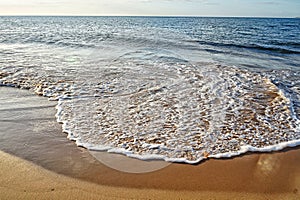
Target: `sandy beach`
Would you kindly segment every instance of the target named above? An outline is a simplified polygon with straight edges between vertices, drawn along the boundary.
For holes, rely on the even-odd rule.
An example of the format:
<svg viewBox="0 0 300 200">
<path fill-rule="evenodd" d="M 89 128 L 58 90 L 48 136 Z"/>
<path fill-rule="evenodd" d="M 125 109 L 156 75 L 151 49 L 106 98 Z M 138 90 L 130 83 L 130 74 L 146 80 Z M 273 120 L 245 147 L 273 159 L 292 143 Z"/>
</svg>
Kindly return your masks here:
<svg viewBox="0 0 300 200">
<path fill-rule="evenodd" d="M 66 134 L 62 132 L 61 125 L 56 122 L 55 115 L 55 102 L 50 102 L 45 98 L 32 95 L 29 91 L 10 88 L 0 87 L 0 135 L 1 139 L 0 144 L 0 199 L 119 199 L 300 199 L 300 148 L 287 149 L 283 151 L 274 153 L 253 153 L 229 159 L 211 159 L 197 165 L 179 164 L 172 164 L 154 172 L 146 173 L 127 173 L 112 169 L 98 161 L 85 149 L 78 147 L 66 138 Z"/>
</svg>

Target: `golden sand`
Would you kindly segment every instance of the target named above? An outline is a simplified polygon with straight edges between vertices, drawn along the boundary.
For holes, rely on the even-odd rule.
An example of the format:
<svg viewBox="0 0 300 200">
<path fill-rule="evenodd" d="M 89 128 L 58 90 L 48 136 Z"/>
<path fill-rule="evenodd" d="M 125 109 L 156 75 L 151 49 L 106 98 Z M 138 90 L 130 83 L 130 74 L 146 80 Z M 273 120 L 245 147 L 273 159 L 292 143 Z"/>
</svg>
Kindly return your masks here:
<svg viewBox="0 0 300 200">
<path fill-rule="evenodd" d="M 199 191 L 177 190 L 138 189 L 130 188 L 114 187 L 96 184 L 91 183 L 63 176 L 44 169 L 29 162 L 0 151 L 0 199 L 258 199 L 284 199 L 295 200 L 299 198 L 299 193 L 295 191 L 291 193 L 260 193 L 248 192 L 240 190 L 236 191 Z M 205 185 L 206 183 L 200 179 L 198 181 Z M 173 180 L 169 180 L 171 186 Z M 297 183 L 299 187 L 299 177 Z"/>
</svg>

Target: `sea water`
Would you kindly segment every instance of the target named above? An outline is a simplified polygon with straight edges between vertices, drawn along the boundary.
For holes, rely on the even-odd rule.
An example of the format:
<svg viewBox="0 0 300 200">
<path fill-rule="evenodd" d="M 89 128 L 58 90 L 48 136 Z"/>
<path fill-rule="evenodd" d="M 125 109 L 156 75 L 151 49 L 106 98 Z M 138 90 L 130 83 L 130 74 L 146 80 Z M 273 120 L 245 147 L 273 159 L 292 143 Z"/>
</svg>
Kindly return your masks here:
<svg viewBox="0 0 300 200">
<path fill-rule="evenodd" d="M 162 17 L 0 17 L 0 85 L 17 87 L 30 90 L 57 102 L 57 121 L 63 123 L 63 129 L 68 135 L 68 139 L 76 141 L 77 145 L 90 149 L 124 154 L 141 159 L 160 159 L 173 162 L 197 163 L 202 160 L 211 157 L 231 157 L 249 151 L 273 151 L 300 145 L 300 19 L 239 18 Z"/>
</svg>

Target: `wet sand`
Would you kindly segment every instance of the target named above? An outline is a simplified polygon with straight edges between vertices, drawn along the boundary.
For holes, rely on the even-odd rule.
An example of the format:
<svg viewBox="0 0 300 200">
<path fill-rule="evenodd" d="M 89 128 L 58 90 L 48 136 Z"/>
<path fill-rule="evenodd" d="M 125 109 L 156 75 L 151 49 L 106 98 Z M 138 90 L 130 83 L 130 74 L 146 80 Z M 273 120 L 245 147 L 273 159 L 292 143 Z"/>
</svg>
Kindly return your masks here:
<svg viewBox="0 0 300 200">
<path fill-rule="evenodd" d="M 269 153 L 249 154 L 231 159 L 211 159 L 197 165 L 179 164 L 172 164 L 159 170 L 148 173 L 126 173 L 108 167 L 97 160 L 85 149 L 78 147 L 66 138 L 66 134 L 62 133 L 61 125 L 57 123 L 54 116 L 56 112 L 55 108 L 56 102 L 50 102 L 45 98 L 36 96 L 25 90 L 0 87 L 0 164 L 1 172 L 0 199 L 26 198 L 41 197 L 46 199 L 53 198 L 79 196 L 78 198 L 94 199 L 107 198 L 117 199 L 124 198 L 170 199 L 175 197 L 180 198 L 205 199 L 209 198 L 224 199 L 300 199 L 300 148 L 289 149 L 275 153 Z"/>
</svg>

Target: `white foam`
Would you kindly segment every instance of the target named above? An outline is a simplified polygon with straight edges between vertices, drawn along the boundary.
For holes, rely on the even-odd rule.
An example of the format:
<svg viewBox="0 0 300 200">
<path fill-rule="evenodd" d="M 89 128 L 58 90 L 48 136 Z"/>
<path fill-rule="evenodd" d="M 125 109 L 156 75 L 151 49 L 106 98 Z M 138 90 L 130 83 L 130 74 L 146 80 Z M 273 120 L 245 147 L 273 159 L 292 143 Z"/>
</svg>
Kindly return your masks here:
<svg viewBox="0 0 300 200">
<path fill-rule="evenodd" d="M 300 145 L 300 140 L 295 140 L 293 141 L 283 142 L 276 145 L 267 146 L 262 148 L 259 148 L 251 146 L 242 146 L 240 151 L 235 152 L 221 153 L 215 155 L 211 155 L 207 157 L 214 158 L 228 158 L 236 156 L 243 154 L 247 152 L 267 152 L 278 151 L 288 147 L 295 147 Z"/>
<path fill-rule="evenodd" d="M 41 79 L 32 75 L 20 73 L 16 74 L 12 73 L 12 77 L 4 77 L 1 84 L 29 87 L 36 93 L 58 101 L 56 118 L 62 125 L 63 131 L 67 133 L 69 139 L 75 141 L 78 146 L 82 146 L 88 149 L 117 153 L 144 160 L 155 159 L 171 162 L 197 163 L 208 158 L 217 158 L 232 157 L 248 152 L 260 152 L 277 151 L 287 147 L 299 146 L 300 123 L 295 112 L 291 99 L 269 79 L 260 75 L 230 67 L 185 65 L 171 66 L 159 65 L 154 67 L 135 65 L 127 69 L 122 73 L 109 73 L 100 80 L 96 79 L 88 83 L 78 82 L 74 83 L 69 81 Z"/>
<path fill-rule="evenodd" d="M 209 158 L 228 158 L 244 154 L 248 152 L 267 152 L 278 151 L 288 147 L 294 147 L 300 145 L 300 139 L 286 142 L 283 142 L 276 145 L 272 145 L 261 148 L 254 147 L 249 145 L 241 146 L 240 150 L 232 152 L 220 153 L 215 154 L 204 157 L 200 157 L 195 160 L 190 160 L 186 158 L 175 158 L 157 154 L 136 154 L 135 152 L 129 151 L 123 148 L 117 148 L 107 145 L 96 145 L 82 142 L 80 137 L 74 137 L 70 131 L 65 124 L 69 122 L 60 120 L 60 114 L 62 110 L 58 103 L 57 108 L 57 115 L 58 122 L 63 123 L 63 131 L 68 133 L 68 138 L 75 141 L 78 146 L 84 147 L 90 150 L 101 151 L 105 151 L 111 153 L 116 153 L 125 155 L 132 158 L 136 158 L 142 160 L 163 160 L 169 162 L 174 162 L 192 164 L 196 164 L 200 162 Z M 142 146 L 149 149 L 163 147 L 163 145 L 159 145 L 147 144 L 145 142 Z"/>
</svg>

